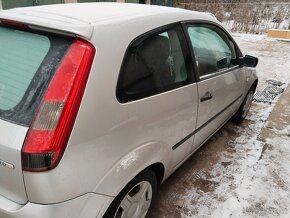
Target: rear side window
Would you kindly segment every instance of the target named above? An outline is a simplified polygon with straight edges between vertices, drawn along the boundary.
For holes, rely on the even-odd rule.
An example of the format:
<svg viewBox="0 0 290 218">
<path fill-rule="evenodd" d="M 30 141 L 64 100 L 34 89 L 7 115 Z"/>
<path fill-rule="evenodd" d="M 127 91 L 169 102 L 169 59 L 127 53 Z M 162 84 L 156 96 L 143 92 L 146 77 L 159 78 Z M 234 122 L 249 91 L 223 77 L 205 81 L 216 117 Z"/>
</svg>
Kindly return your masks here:
<svg viewBox="0 0 290 218">
<path fill-rule="evenodd" d="M 22 125 L 29 126 L 36 108 L 57 67 L 72 41 L 71 39 L 42 33 L 18 30 L 2 26 L 0 26 L 0 118 Z"/>
<path fill-rule="evenodd" d="M 182 33 L 178 25 L 177 27 L 168 29 L 164 31 L 149 34 L 136 39 L 128 48 L 121 71 L 117 87 L 117 97 L 119 101 L 123 103 L 136 100 L 153 95 L 176 88 L 177 88 L 189 83 L 190 77 L 186 63 L 186 57 L 187 55 L 184 51 Z"/>
</svg>

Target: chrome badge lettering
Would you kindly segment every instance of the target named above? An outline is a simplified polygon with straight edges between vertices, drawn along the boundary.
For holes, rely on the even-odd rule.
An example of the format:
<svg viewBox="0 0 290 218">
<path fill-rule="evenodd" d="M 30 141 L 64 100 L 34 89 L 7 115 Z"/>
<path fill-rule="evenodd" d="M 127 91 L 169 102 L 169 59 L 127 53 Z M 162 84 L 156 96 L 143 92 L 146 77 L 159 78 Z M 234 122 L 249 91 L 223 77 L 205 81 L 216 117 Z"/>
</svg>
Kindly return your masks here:
<svg viewBox="0 0 290 218">
<path fill-rule="evenodd" d="M 6 167 L 10 169 L 14 169 L 14 165 L 11 164 L 3 161 L 1 159 L 0 162 L 0 166 Z"/>
</svg>

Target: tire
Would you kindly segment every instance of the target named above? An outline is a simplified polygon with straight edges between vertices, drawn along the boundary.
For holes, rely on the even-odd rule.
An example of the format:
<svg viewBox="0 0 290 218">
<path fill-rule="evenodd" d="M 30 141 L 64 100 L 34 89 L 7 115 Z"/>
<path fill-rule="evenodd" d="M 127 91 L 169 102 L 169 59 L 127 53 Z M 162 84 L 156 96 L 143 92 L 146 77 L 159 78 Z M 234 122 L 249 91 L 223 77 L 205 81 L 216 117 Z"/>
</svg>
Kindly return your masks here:
<svg viewBox="0 0 290 218">
<path fill-rule="evenodd" d="M 252 87 L 247 94 L 244 100 L 240 106 L 238 110 L 234 116 L 231 119 L 233 122 L 238 124 L 242 122 L 246 117 L 250 109 L 252 102 L 254 94 L 255 89 Z"/>
<path fill-rule="evenodd" d="M 103 218 L 145 218 L 153 204 L 152 203 L 156 197 L 157 189 L 157 180 L 156 176 L 154 172 L 150 170 L 145 170 L 139 174 L 132 180 L 129 183 L 118 195 L 113 201 L 107 210 Z"/>
</svg>

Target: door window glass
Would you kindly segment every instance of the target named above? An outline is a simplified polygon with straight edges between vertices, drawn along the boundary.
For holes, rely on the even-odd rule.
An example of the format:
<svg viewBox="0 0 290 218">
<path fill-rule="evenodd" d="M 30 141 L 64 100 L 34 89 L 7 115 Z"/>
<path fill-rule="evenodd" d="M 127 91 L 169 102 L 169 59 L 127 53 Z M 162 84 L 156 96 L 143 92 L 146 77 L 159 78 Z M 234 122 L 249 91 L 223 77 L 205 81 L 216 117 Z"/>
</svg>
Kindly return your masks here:
<svg viewBox="0 0 290 218">
<path fill-rule="evenodd" d="M 197 25 L 197 26 L 188 26 L 188 32 L 195 56 L 197 61 L 198 69 L 200 77 L 222 71 L 233 66 L 233 61 L 236 57 L 234 48 L 234 44 L 233 44 L 225 33 L 220 29 L 216 27 L 208 26 L 202 26 Z"/>
<path fill-rule="evenodd" d="M 174 28 L 173 29 L 159 33 L 153 34 L 137 44 L 138 45 L 133 45 L 128 49 L 121 72 L 117 88 L 117 97 L 120 102 L 126 102 L 146 97 L 181 86 L 188 83 L 188 75 L 185 60 L 178 33 Z"/>
</svg>

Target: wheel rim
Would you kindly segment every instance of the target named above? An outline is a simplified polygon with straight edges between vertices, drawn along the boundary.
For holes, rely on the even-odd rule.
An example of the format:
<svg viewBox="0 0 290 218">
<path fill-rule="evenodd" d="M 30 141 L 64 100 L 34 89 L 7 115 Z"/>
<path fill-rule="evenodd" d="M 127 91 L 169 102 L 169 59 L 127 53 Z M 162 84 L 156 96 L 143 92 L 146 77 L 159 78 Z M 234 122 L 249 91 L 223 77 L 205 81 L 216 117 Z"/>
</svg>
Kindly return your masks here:
<svg viewBox="0 0 290 218">
<path fill-rule="evenodd" d="M 244 119 L 247 115 L 250 109 L 253 97 L 253 91 L 250 91 L 247 96 L 243 109 L 243 117 Z"/>
<path fill-rule="evenodd" d="M 125 196 L 121 202 L 114 217 L 117 218 L 144 218 L 146 215 L 149 209 L 152 199 L 152 188 L 151 184 L 147 181 L 142 181 L 134 186 Z"/>
</svg>

